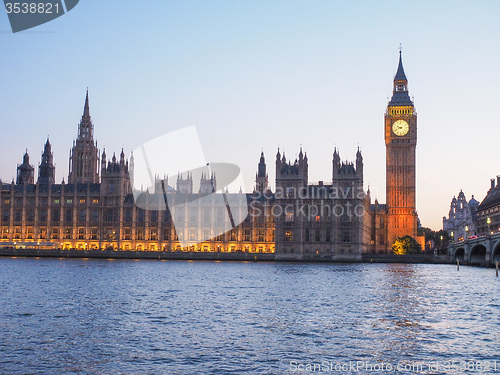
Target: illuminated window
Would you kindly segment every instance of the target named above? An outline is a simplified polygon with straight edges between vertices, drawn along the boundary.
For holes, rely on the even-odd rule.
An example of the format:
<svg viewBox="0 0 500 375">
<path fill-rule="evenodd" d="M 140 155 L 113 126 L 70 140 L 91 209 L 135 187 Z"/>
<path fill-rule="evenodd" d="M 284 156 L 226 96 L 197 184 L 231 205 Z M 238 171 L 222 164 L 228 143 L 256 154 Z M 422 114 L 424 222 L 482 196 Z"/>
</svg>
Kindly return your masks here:
<svg viewBox="0 0 500 375">
<path fill-rule="evenodd" d="M 158 238 L 158 233 L 156 228 L 152 229 L 150 229 L 150 240 L 157 240 Z"/>
<path fill-rule="evenodd" d="M 293 240 L 293 232 L 292 230 L 288 230 L 286 231 L 285 232 L 285 239 L 284 237 L 285 242 L 292 242 Z"/>
<path fill-rule="evenodd" d="M 93 240 L 97 240 L 98 228 L 91 228 L 91 239 Z"/>
<path fill-rule="evenodd" d="M 131 228 L 124 228 L 124 240 L 131 240 Z"/>
<path fill-rule="evenodd" d="M 144 240 L 144 229 L 140 228 L 138 229 L 137 230 L 137 240 Z"/>
</svg>

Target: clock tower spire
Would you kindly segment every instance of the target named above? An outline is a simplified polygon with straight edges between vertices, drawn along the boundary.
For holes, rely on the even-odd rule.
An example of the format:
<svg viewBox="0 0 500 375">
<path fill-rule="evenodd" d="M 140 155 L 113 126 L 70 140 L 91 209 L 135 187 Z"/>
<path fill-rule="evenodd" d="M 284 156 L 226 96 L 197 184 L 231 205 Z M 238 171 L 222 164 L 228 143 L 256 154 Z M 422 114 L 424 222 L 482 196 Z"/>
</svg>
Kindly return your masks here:
<svg viewBox="0 0 500 375">
<path fill-rule="evenodd" d="M 396 238 L 406 235 L 416 238 L 417 232 L 416 193 L 416 154 L 417 132 L 417 115 L 408 91 L 408 81 L 403 66 L 401 48 L 399 54 L 399 63 L 393 83 L 393 95 L 387 107 L 385 115 L 386 172 L 387 225 L 387 244 L 389 249 Z"/>
</svg>

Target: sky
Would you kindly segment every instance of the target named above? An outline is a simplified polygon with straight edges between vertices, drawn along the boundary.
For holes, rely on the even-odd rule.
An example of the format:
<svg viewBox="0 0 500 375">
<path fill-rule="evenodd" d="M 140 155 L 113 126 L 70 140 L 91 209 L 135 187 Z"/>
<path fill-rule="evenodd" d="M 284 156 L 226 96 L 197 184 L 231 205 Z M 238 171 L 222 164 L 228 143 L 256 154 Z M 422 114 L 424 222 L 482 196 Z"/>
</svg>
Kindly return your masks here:
<svg viewBox="0 0 500 375">
<path fill-rule="evenodd" d="M 50 137 L 56 165 L 56 181 L 67 180 L 69 151 L 75 139 L 87 88 L 98 148 L 105 148 L 108 156 L 123 149 L 126 154 L 147 141 L 172 131 L 195 124 L 207 161 L 232 163 L 240 166 L 248 193 L 252 190 L 261 150 L 265 155 L 272 186 L 275 178 L 274 162 L 278 147 L 294 160 L 301 146 L 309 157 L 309 182 L 331 181 L 333 148 L 337 146 L 342 160 L 354 161 L 358 145 L 364 157 L 364 184 L 381 203 L 385 202 L 385 166 L 384 115 L 397 67 L 400 43 L 403 49 L 403 63 L 418 116 L 417 169 L 417 209 L 422 225 L 438 230 L 442 227 L 442 217 L 448 214 L 451 199 L 462 189 L 468 198 L 484 199 L 492 178 L 500 173 L 498 150 L 500 126 L 496 112 L 500 98 L 500 2 L 496 1 L 385 1 L 160 1 L 113 1 L 83 0 L 65 15 L 36 28 L 13 34 L 4 8 L 0 4 L 0 179 L 9 182 L 15 175 L 17 165 L 28 148 L 31 164 L 38 165 L 46 138 Z"/>
</svg>

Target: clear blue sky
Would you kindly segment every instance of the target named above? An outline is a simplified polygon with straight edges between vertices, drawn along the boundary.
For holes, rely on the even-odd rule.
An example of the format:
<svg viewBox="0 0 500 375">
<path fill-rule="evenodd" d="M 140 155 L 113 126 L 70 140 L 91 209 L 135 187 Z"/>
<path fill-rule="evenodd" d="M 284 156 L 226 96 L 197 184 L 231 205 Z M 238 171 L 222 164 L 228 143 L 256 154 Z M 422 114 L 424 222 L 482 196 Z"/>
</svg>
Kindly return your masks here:
<svg viewBox="0 0 500 375">
<path fill-rule="evenodd" d="M 309 156 L 309 182 L 331 180 L 331 160 L 334 146 L 340 149 L 342 159 L 354 160 L 358 143 L 365 159 L 365 186 L 369 184 L 374 195 L 385 203 L 385 154 L 383 118 L 397 65 L 399 43 L 403 44 L 403 61 L 418 114 L 417 175 L 417 208 L 423 225 L 438 229 L 453 197 L 462 187 L 468 199 L 473 193 L 479 201 L 486 195 L 490 178 L 500 173 L 498 146 L 500 123 L 496 112 L 500 101 L 500 2 L 496 1 L 253 1 L 108 1 L 81 0 L 78 6 L 63 17 L 28 31 L 12 34 L 5 11 L 0 5 L 0 121 L 1 126 L 0 177 L 5 181 L 12 179 L 27 147 L 33 164 L 38 164 L 46 136 L 50 135 L 56 163 L 57 180 L 67 179 L 69 153 L 83 109 L 85 90 L 89 86 L 91 112 L 99 148 L 105 146 L 108 156 L 124 148 L 127 154 L 142 143 L 166 132 L 190 125 L 197 125 L 207 161 L 230 162 L 242 167 L 247 191 L 251 191 L 261 149 L 265 152 L 270 178 L 274 185 L 274 159 L 278 145 L 291 158 L 295 157 L 301 144 Z"/>
</svg>

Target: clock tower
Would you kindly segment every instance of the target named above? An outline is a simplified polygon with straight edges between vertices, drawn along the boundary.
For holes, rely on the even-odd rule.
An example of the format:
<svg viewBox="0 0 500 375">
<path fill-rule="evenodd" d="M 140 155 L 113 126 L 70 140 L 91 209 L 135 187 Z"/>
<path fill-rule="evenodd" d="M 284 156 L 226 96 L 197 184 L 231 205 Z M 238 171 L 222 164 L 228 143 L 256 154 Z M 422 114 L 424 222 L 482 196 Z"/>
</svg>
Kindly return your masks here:
<svg viewBox="0 0 500 375">
<path fill-rule="evenodd" d="M 400 51 L 398 70 L 394 78 L 393 95 L 387 107 L 385 115 L 386 172 L 387 227 L 387 239 L 389 249 L 397 237 L 409 235 L 416 239 L 417 233 L 416 192 L 416 154 L 417 132 L 417 115 L 408 91 L 408 82 L 403 68 L 401 50 Z"/>
</svg>

